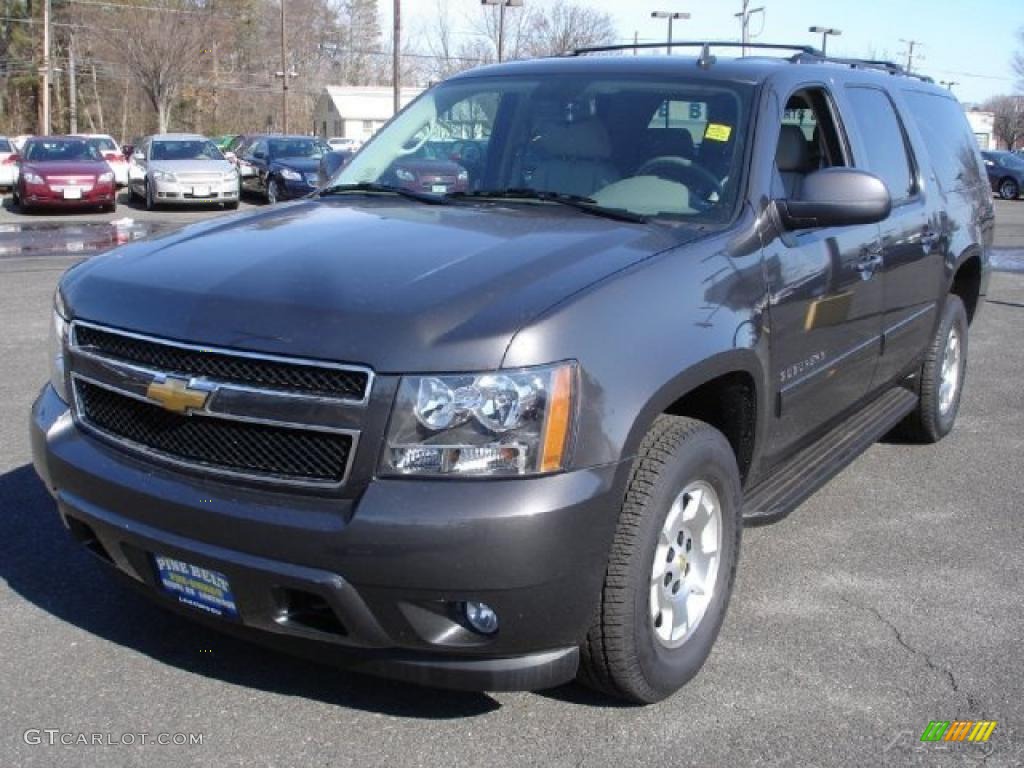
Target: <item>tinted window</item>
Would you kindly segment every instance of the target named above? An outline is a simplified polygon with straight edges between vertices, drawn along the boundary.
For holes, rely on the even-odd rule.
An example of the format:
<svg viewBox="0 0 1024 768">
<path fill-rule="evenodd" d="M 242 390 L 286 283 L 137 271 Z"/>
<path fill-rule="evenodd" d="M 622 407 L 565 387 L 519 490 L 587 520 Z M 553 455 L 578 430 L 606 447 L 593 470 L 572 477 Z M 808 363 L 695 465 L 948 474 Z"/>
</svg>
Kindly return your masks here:
<svg viewBox="0 0 1024 768">
<path fill-rule="evenodd" d="M 37 139 L 26 143 L 25 160 L 35 162 L 60 162 L 93 161 L 102 160 L 101 154 L 84 140 L 45 140 Z"/>
<path fill-rule="evenodd" d="M 269 141 L 269 157 L 274 158 L 320 158 L 327 149 L 323 143 L 316 139 L 288 138 L 286 139 L 273 139 Z"/>
<path fill-rule="evenodd" d="M 948 191 L 956 190 L 981 180 L 977 157 L 977 145 L 960 104 L 951 97 L 918 91 L 907 91 L 904 95 L 910 107 L 910 117 L 921 133 L 933 168 L 941 187 Z"/>
<path fill-rule="evenodd" d="M 6 139 L 0 139 L 0 152 L 13 152 L 10 142 Z"/>
<path fill-rule="evenodd" d="M 183 140 L 181 141 L 162 141 L 153 143 L 150 158 L 152 160 L 222 160 L 223 156 L 214 144 L 207 140 Z"/>
<path fill-rule="evenodd" d="M 915 194 L 915 186 L 903 130 L 891 101 L 884 92 L 871 88 L 850 87 L 848 93 L 853 111 L 853 117 L 862 137 L 866 158 L 858 158 L 857 165 L 878 175 L 886 184 L 895 204 Z"/>
<path fill-rule="evenodd" d="M 111 138 L 89 138 L 88 143 L 102 152 L 117 152 L 117 147 Z"/>
</svg>

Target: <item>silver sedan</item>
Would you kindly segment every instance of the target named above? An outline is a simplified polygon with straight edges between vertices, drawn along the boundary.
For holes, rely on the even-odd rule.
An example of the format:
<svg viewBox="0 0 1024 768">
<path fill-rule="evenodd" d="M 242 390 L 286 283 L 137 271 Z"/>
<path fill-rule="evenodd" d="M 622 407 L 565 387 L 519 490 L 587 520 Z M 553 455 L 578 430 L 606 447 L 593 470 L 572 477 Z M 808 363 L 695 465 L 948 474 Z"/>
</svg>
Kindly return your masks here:
<svg viewBox="0 0 1024 768">
<path fill-rule="evenodd" d="M 230 209 L 238 208 L 240 191 L 238 172 L 211 141 L 202 136 L 191 134 L 164 134 L 148 137 L 132 155 L 128 184 L 130 200 L 142 199 L 149 210 L 164 204 L 208 204 L 219 203 Z"/>
</svg>

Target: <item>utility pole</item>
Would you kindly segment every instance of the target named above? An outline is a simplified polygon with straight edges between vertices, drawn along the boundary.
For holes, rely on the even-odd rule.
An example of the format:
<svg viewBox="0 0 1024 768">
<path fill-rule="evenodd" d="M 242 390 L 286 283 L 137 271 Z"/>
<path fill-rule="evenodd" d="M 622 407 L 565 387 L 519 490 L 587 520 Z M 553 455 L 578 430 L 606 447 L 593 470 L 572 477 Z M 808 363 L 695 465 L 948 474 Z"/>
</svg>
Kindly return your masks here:
<svg viewBox="0 0 1024 768">
<path fill-rule="evenodd" d="M 809 31 L 813 33 L 819 33 L 822 35 L 821 54 L 827 54 L 827 40 L 830 35 L 838 36 L 842 34 L 842 30 L 820 26 L 809 26 Z"/>
<path fill-rule="evenodd" d="M 746 47 L 750 41 L 749 28 L 749 23 L 752 16 L 758 13 L 764 14 L 765 10 L 765 6 L 761 6 L 754 8 L 749 8 L 749 4 L 750 0 L 742 0 L 742 9 L 740 13 L 734 14 L 734 16 L 740 19 L 741 27 L 741 52 L 742 56 L 746 56 Z"/>
<path fill-rule="evenodd" d="M 915 57 L 915 48 L 922 45 L 921 41 L 910 39 L 901 39 L 899 40 L 907 45 L 906 62 L 906 71 L 909 73 L 913 71 L 913 65 Z"/>
<path fill-rule="evenodd" d="M 69 129 L 70 133 L 74 134 L 78 132 L 77 114 L 77 94 L 76 67 L 74 47 L 74 38 L 73 34 L 69 36 L 68 51 L 68 75 L 69 97 Z"/>
<path fill-rule="evenodd" d="M 42 103 L 43 111 L 40 135 L 49 135 L 51 123 L 50 106 L 50 84 L 51 76 L 50 43 L 51 5 L 50 0 L 44 0 L 43 11 L 43 66 L 42 70 L 43 86 Z"/>
<path fill-rule="evenodd" d="M 393 114 L 397 114 L 401 108 L 401 0 L 394 0 L 393 21 L 394 19 L 393 44 Z"/>
<path fill-rule="evenodd" d="M 634 49 L 633 47 L 634 54 L 632 55 L 636 56 L 638 55 L 639 33 L 637 29 L 634 33 Z"/>
<path fill-rule="evenodd" d="M 505 16 L 505 9 L 511 7 L 523 7 L 523 0 L 481 0 L 482 5 L 499 7 L 499 20 L 497 50 L 497 58 L 499 63 L 504 60 L 504 38 Z"/>
<path fill-rule="evenodd" d="M 281 67 L 282 89 L 282 133 L 288 133 L 288 76 L 287 55 L 286 32 L 286 0 L 281 0 Z"/>
<path fill-rule="evenodd" d="M 664 19 L 668 19 L 668 32 L 666 54 L 671 55 L 671 50 L 673 39 L 673 22 L 676 20 L 685 20 L 691 17 L 691 13 L 681 12 L 655 11 L 651 13 L 651 18 Z"/>
</svg>

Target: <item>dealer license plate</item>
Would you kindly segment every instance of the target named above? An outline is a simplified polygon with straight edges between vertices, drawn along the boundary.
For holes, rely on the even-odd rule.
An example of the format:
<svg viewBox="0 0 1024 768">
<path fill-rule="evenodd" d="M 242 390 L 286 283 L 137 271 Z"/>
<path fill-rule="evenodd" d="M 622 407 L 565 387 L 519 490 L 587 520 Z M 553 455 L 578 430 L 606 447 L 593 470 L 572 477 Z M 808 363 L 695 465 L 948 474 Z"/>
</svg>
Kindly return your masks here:
<svg viewBox="0 0 1024 768">
<path fill-rule="evenodd" d="M 206 197 L 210 196 L 211 191 L 209 186 L 193 186 L 192 193 L 194 197 Z"/>
<path fill-rule="evenodd" d="M 223 573 L 164 556 L 154 555 L 158 578 L 163 589 L 182 603 L 211 614 L 229 617 L 237 617 L 238 612 L 228 579 Z"/>
<path fill-rule="evenodd" d="M 63 188 L 63 195 L 64 199 L 72 199 L 76 200 L 82 198 L 82 190 L 76 187 L 74 188 Z"/>
</svg>

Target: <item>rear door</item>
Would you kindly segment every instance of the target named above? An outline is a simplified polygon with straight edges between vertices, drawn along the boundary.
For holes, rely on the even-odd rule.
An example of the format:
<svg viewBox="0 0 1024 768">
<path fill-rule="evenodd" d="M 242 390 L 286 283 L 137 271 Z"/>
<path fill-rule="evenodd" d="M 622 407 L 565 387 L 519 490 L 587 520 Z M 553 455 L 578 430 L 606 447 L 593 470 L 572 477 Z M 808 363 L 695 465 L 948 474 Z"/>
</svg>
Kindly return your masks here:
<svg viewBox="0 0 1024 768">
<path fill-rule="evenodd" d="M 877 175 L 886 183 L 893 201 L 892 213 L 881 225 L 882 266 L 881 271 L 884 299 L 882 323 L 882 354 L 872 385 L 878 389 L 916 367 L 933 333 L 943 273 L 943 242 L 940 222 L 932 218 L 938 214 L 939 190 L 929 190 L 930 202 L 922 185 L 917 161 L 906 130 L 892 98 L 883 89 L 852 84 L 845 89 L 850 115 L 858 130 L 854 150 L 855 165 Z"/>
</svg>

